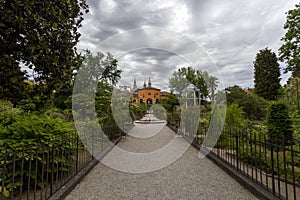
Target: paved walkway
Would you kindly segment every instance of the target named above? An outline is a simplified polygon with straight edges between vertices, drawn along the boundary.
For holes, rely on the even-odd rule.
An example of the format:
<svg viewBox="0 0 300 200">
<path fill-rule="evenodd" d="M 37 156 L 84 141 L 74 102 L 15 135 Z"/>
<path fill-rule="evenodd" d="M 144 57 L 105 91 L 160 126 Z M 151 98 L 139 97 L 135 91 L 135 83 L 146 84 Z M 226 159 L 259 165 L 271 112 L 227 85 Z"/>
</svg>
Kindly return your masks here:
<svg viewBox="0 0 300 200">
<path fill-rule="evenodd" d="M 163 199 L 178 200 L 176 199 L 189 200 L 200 199 L 207 200 L 223 199 L 232 200 L 253 200 L 257 198 L 244 188 L 235 180 L 208 159 L 207 158 L 199 159 L 198 156 L 199 151 L 191 146 L 179 159 L 166 167 L 156 171 L 152 172 L 135 174 L 122 172 L 112 169 L 100 163 L 83 179 L 67 197 L 66 200 L 121 200 L 126 199 L 139 200 L 146 199 L 150 200 Z M 133 152 L 139 153 L 153 151 L 169 143 L 174 137 L 174 132 L 164 125 L 160 132 L 154 136 L 147 138 L 137 138 L 129 135 L 126 139 L 121 140 L 118 146 L 123 149 Z M 147 134 L 153 130 L 148 123 L 146 131 L 142 131 L 141 134 Z M 183 140 L 181 137 L 177 140 Z"/>
</svg>

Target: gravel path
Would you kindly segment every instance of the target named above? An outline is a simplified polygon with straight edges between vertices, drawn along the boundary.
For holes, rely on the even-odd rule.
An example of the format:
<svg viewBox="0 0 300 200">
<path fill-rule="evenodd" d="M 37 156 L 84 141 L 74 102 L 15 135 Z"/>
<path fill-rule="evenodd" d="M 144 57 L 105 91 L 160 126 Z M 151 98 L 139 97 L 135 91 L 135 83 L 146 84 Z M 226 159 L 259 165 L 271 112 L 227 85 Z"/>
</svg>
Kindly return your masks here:
<svg viewBox="0 0 300 200">
<path fill-rule="evenodd" d="M 100 163 L 83 179 L 67 197 L 66 200 L 111 200 L 126 199 L 139 200 L 146 199 L 150 200 L 161 199 L 168 199 L 172 200 L 183 199 L 194 199 L 213 200 L 217 199 L 240 200 L 251 200 L 257 198 L 244 188 L 235 180 L 208 159 L 207 158 L 199 159 L 198 156 L 199 151 L 191 146 L 180 158 L 171 164 L 164 168 L 153 172 L 134 174 L 117 171 Z M 153 151 L 169 143 L 174 137 L 174 133 L 168 127 L 164 126 L 158 134 L 149 138 L 138 138 L 129 136 L 118 144 L 119 148 L 138 153 Z M 152 130 L 150 125 L 140 134 L 145 134 Z M 181 137 L 177 140 L 183 140 Z"/>
</svg>

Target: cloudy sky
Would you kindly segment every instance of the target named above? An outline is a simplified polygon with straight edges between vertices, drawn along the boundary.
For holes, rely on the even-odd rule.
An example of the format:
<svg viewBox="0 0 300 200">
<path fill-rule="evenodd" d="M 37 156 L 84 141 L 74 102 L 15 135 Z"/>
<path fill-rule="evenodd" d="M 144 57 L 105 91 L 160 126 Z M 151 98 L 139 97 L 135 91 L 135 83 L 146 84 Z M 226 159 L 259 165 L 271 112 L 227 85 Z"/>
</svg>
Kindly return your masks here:
<svg viewBox="0 0 300 200">
<path fill-rule="evenodd" d="M 294 0 L 254 0 L 250 1 L 240 0 L 232 0 L 228 1 L 220 0 L 165 0 L 161 1 L 157 0 L 148 1 L 144 0 L 87 0 L 91 10 L 85 17 L 83 25 L 80 29 L 82 35 L 78 46 L 79 50 L 89 49 L 94 52 L 98 51 L 111 52 L 119 61 L 119 66 L 123 70 L 120 85 L 132 85 L 135 76 L 139 86 L 150 77 L 154 87 L 158 87 L 164 90 L 168 90 L 168 81 L 174 71 L 180 67 L 192 65 L 217 77 L 220 83 L 220 88 L 236 85 L 243 87 L 253 87 L 253 62 L 257 53 L 261 49 L 268 47 L 277 54 L 281 43 L 280 39 L 286 33 L 283 28 L 286 18 L 285 12 L 293 8 L 298 1 Z M 282 75 L 282 83 L 283 85 L 289 75 Z M 284 63 L 280 63 L 283 68 Z"/>
</svg>

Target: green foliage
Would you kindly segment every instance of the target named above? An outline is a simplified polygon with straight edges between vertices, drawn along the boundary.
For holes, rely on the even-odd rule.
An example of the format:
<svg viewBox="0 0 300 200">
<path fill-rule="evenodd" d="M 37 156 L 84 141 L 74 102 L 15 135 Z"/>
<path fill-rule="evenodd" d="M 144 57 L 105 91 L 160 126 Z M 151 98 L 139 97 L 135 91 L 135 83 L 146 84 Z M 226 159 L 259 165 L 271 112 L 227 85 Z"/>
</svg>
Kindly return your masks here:
<svg viewBox="0 0 300 200">
<path fill-rule="evenodd" d="M 203 73 L 203 76 L 206 82 L 209 92 L 209 96 L 212 101 L 216 100 L 215 99 L 215 91 L 217 88 L 218 79 L 216 77 L 209 75 L 205 70 Z"/>
<path fill-rule="evenodd" d="M 184 73 L 179 69 L 178 71 L 174 71 L 172 76 L 169 80 L 169 88 L 170 88 L 172 92 L 177 92 L 175 93 L 181 94 L 184 89 L 190 84 L 188 80 L 186 78 Z"/>
<path fill-rule="evenodd" d="M 286 62 L 288 66 L 287 65 L 286 72 L 290 71 L 291 72 L 292 72 L 293 77 L 300 77 L 300 56 L 299 58 L 300 52 L 300 25 L 299 27 L 300 21 L 300 3 L 294 6 L 296 7 L 288 12 L 287 15 L 287 19 L 285 24 L 284 27 L 286 30 L 285 36 L 280 40 L 284 42 L 282 45 L 279 49 L 279 55 L 280 55 L 279 59 Z"/>
<path fill-rule="evenodd" d="M 147 105 L 143 104 L 137 105 L 134 103 L 132 104 L 130 104 L 129 107 L 130 117 L 131 115 L 132 120 L 138 120 L 142 118 L 147 112 Z"/>
<path fill-rule="evenodd" d="M 165 108 L 167 112 L 171 113 L 175 111 L 176 107 L 175 106 L 179 105 L 178 99 L 177 99 L 176 95 L 172 94 L 170 94 L 165 98 L 160 100 L 159 104 L 160 104 Z"/>
<path fill-rule="evenodd" d="M 290 111 L 289 114 L 291 118 L 294 133 L 293 137 L 294 141 L 300 141 L 300 113 L 296 110 L 292 110 L 294 111 Z"/>
<path fill-rule="evenodd" d="M 19 103 L 18 105 L 22 110 L 27 111 L 32 111 L 36 110 L 36 105 L 33 100 L 28 98 L 29 99 L 22 99 Z"/>
<path fill-rule="evenodd" d="M 263 126 L 251 126 L 253 125 L 243 128 L 234 129 L 225 128 L 222 133 L 217 145 L 217 148 L 222 148 L 224 153 L 229 156 L 233 157 L 233 159 L 237 159 L 237 155 L 239 160 L 241 162 L 248 165 L 248 164 L 265 172 L 271 174 L 273 169 L 274 174 L 282 177 L 286 177 L 288 181 L 296 180 L 296 181 L 300 182 L 300 174 L 299 167 L 300 162 L 298 154 L 299 150 L 299 145 L 293 145 L 287 148 L 282 149 L 278 146 L 274 146 L 273 148 L 267 148 L 269 145 L 267 138 L 265 137 L 265 133 L 267 132 Z M 291 148 L 293 148 L 293 154 L 292 156 Z M 271 151 L 273 151 L 273 158 L 272 156 Z M 272 162 L 274 167 L 272 170 Z"/>
<path fill-rule="evenodd" d="M 288 106 L 290 111 L 298 110 L 299 113 L 300 109 L 300 100 L 299 102 L 300 94 L 300 78 L 296 77 L 290 77 L 287 82 L 287 83 L 283 88 L 282 94 L 280 100 L 286 102 Z"/>
<path fill-rule="evenodd" d="M 105 87 L 108 85 L 115 85 L 118 81 L 120 77 L 122 71 L 118 69 L 118 61 L 114 58 L 112 54 L 108 53 L 106 55 L 100 52 L 95 53 L 97 54 L 93 54 L 88 50 L 86 50 L 84 55 L 83 57 L 83 61 L 81 65 L 79 77 L 77 77 L 76 81 L 79 81 L 83 88 L 78 88 L 79 90 L 81 89 L 90 91 L 94 91 L 95 86 L 99 85 L 98 86 L 98 88 Z M 100 83 L 100 85 L 97 84 Z"/>
<path fill-rule="evenodd" d="M 72 98 L 73 108 L 73 114 L 75 118 L 85 121 L 86 120 L 94 119 L 95 115 L 94 110 L 95 108 L 93 104 L 94 100 L 93 97 L 89 96 L 85 94 L 80 93 L 78 94 L 73 94 Z"/>
<path fill-rule="evenodd" d="M 173 126 L 177 128 L 179 128 L 180 124 L 180 112 L 176 112 L 176 111 L 172 113 L 167 113 L 167 124 Z"/>
<path fill-rule="evenodd" d="M 25 79 L 25 73 L 21 71 L 21 69 L 16 62 L 12 61 L 12 59 L 8 57 L 0 56 L 0 80 L 1 84 L 0 89 L 0 99 L 3 99 L 8 100 L 14 103 L 16 103 L 23 99 L 27 96 L 25 92 L 26 84 L 24 81 Z"/>
<path fill-rule="evenodd" d="M 2 130 L 2 127 L 7 126 L 13 123 L 17 120 L 19 116 L 22 112 L 23 111 L 17 108 L 13 108 L 13 104 L 11 102 L 7 101 L 0 100 L 0 126 Z"/>
<path fill-rule="evenodd" d="M 274 145 L 281 145 L 286 146 L 291 144 L 293 140 L 293 135 L 292 124 L 288 111 L 287 107 L 284 103 L 278 102 L 271 104 L 268 110 L 267 120 L 268 134 L 270 143 Z"/>
<path fill-rule="evenodd" d="M 273 100 L 277 99 L 279 93 L 280 85 L 280 73 L 279 64 L 277 60 L 276 54 L 266 47 L 265 49 L 261 50 L 257 53 L 256 58 L 254 62 L 254 78 L 255 92 L 258 96 L 262 97 L 267 100 Z"/>
<path fill-rule="evenodd" d="M 243 127 L 245 124 L 245 120 L 243 118 L 244 112 L 239 106 L 237 103 L 234 103 L 227 106 L 226 111 L 226 120 L 225 118 L 226 125 L 230 127 L 231 128 L 236 128 Z"/>
<path fill-rule="evenodd" d="M 49 157 L 51 153 L 60 156 L 62 151 L 67 155 L 71 156 L 74 154 L 76 131 L 72 124 L 60 118 L 55 118 L 42 114 L 27 113 L 18 108 L 14 108 L 10 102 L 4 101 L 0 101 L 0 149 L 0 164 L 4 165 L 4 159 L 6 156 L 6 161 L 11 161 L 15 157 L 16 161 L 15 174 L 14 172 L 15 185 L 14 183 L 15 190 L 21 186 L 21 175 L 25 181 L 30 177 L 37 180 L 38 187 L 44 187 L 47 173 L 51 173 L 51 170 L 47 172 L 45 171 L 42 173 L 39 169 L 38 178 L 35 174 L 35 164 L 32 164 L 30 173 L 28 170 L 30 163 L 36 163 L 37 161 L 38 166 L 46 165 L 46 160 L 42 158 Z M 69 166 L 72 159 L 67 157 L 55 156 L 53 161 L 57 164 L 54 174 L 67 170 L 66 166 Z M 8 191 L 12 190 L 13 163 L 11 163 L 6 165 L 6 171 L 4 179 L 4 183 L 5 187 Z M 25 189 L 32 186 L 24 182 L 22 188 Z M 22 157 L 24 157 L 23 169 L 24 169 L 23 175 L 21 174 L 22 166 Z M 0 168 L 0 173 L 2 174 L 4 168 Z M 33 180 L 30 184 L 34 184 Z M 0 180 L 2 182 L 3 177 Z"/>
<path fill-rule="evenodd" d="M 187 67 L 189 68 L 181 68 L 177 71 L 173 72 L 173 76 L 169 80 L 169 86 L 171 90 L 181 95 L 183 91 L 188 85 L 193 84 L 196 88 L 200 89 L 200 90 L 202 97 L 207 97 L 209 93 L 208 91 L 207 80 L 205 80 L 205 77 L 208 77 L 206 71 L 206 73 L 201 71 L 202 70 L 196 70 L 191 67 Z"/>
<path fill-rule="evenodd" d="M 234 86 L 225 89 L 226 93 L 226 99 L 228 104 L 236 103 L 243 109 L 245 117 L 248 119 L 255 120 L 261 120 L 265 117 L 266 109 L 268 104 L 267 101 L 253 93 L 254 92 L 247 93 L 241 88 L 238 86 Z"/>
<path fill-rule="evenodd" d="M 3 200 L 1 199 L 6 199 L 10 196 L 10 192 L 4 187 L 3 189 L 3 193 L 4 194 L 0 194 L 0 199 Z M 0 191 L 2 191 L 2 186 L 0 186 Z M 3 195 L 3 198 L 2 196 Z"/>
<path fill-rule="evenodd" d="M 39 94 L 42 102 L 47 101 L 55 89 L 58 95 L 61 89 L 67 89 L 71 88 L 74 69 L 78 68 L 80 64 L 80 57 L 76 52 L 76 45 L 79 40 L 80 34 L 78 30 L 82 23 L 84 12 L 88 12 L 88 7 L 85 0 L 77 0 L 73 1 L 67 0 L 57 0 L 51 1 L 35 0 L 18 0 L 14 1 L 0 1 L 0 14 L 1 18 L 0 29 L 0 45 L 2 50 L 0 54 L 0 71 L 1 83 L 5 83 L 1 87 L 0 98 L 5 98 L 11 100 L 16 103 L 18 98 L 24 98 L 24 75 L 25 73 L 21 71 L 20 65 L 25 66 L 34 71 L 34 79 L 39 83 L 35 85 L 37 94 Z"/>
<path fill-rule="evenodd" d="M 152 111 L 154 116 L 159 119 L 162 120 L 166 120 L 166 111 L 164 107 L 159 104 L 155 104 L 151 106 L 150 111 Z"/>
<path fill-rule="evenodd" d="M 118 81 L 120 77 L 121 72 L 118 68 L 118 61 L 110 54 L 105 55 L 99 52 L 94 55 L 89 51 L 87 50 L 84 56 L 81 68 L 77 77 L 76 78 L 76 86 L 73 92 L 73 107 L 77 111 L 76 116 L 80 114 L 80 117 L 86 117 L 91 119 L 95 117 L 94 112 L 94 108 L 96 108 L 97 118 L 105 118 L 109 119 L 112 118 L 111 104 L 113 87 Z M 70 104 L 70 98 L 68 100 L 67 104 Z"/>
<path fill-rule="evenodd" d="M 111 100 L 112 96 L 113 88 L 110 84 L 103 82 L 99 82 L 98 84 L 98 88 L 96 92 L 95 101 L 95 106 L 97 114 L 97 118 L 98 117 L 102 118 L 109 117 L 109 115 L 112 115 L 111 104 Z"/>
</svg>

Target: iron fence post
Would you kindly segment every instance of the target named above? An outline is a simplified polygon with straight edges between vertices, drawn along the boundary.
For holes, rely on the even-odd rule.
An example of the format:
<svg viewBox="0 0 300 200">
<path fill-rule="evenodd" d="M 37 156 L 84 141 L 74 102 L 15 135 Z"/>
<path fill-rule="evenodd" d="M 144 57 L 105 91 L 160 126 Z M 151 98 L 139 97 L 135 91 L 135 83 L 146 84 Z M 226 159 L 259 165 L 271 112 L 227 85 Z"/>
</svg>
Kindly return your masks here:
<svg viewBox="0 0 300 200">
<path fill-rule="evenodd" d="M 239 140 L 238 142 L 239 138 L 238 132 L 236 132 L 236 138 L 235 136 L 236 140 L 236 168 L 238 172 L 239 170 Z"/>
<path fill-rule="evenodd" d="M 51 157 L 51 172 L 50 187 L 50 197 L 53 193 L 53 186 L 54 172 L 54 144 L 52 144 L 52 148 L 51 153 L 52 154 Z"/>
<path fill-rule="evenodd" d="M 294 156 L 294 152 L 293 147 L 294 141 L 292 141 L 290 145 L 291 149 L 291 160 L 292 164 L 291 162 L 292 166 L 292 181 L 293 187 L 294 199 L 296 199 L 296 188 L 295 173 L 295 167 Z"/>
<path fill-rule="evenodd" d="M 75 162 L 76 170 L 75 168 L 76 171 L 76 175 L 78 172 L 78 168 L 79 162 L 78 164 L 79 160 L 79 139 L 77 134 L 76 139 L 76 164 Z"/>
<path fill-rule="evenodd" d="M 275 193 L 275 182 L 274 167 L 274 154 L 273 150 L 274 152 L 273 145 L 273 138 L 272 141 L 269 141 L 270 145 L 271 161 L 271 168 L 272 184 L 272 191 L 274 195 Z"/>
</svg>

